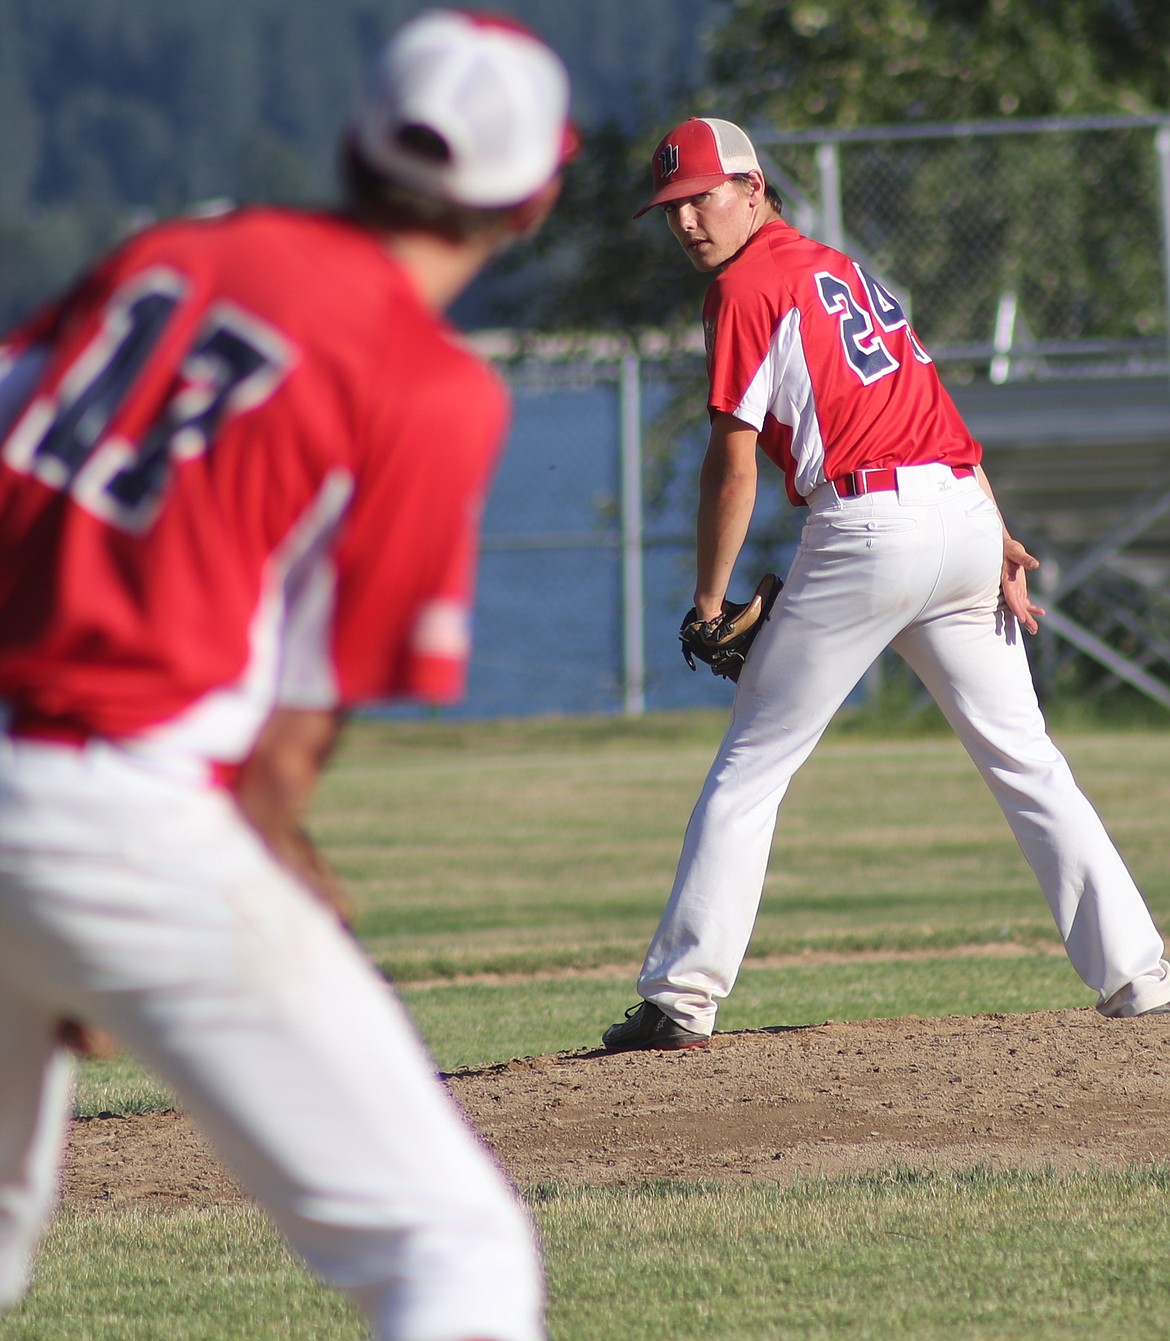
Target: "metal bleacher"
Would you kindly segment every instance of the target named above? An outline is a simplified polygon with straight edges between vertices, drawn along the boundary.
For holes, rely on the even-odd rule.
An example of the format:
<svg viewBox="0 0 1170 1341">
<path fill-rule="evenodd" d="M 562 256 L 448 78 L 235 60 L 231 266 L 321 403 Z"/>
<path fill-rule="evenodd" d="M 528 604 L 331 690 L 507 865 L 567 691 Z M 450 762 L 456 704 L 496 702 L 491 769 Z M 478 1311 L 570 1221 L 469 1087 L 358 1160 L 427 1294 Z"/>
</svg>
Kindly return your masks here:
<svg viewBox="0 0 1170 1341">
<path fill-rule="evenodd" d="M 1086 656 L 1101 669 L 1093 688 L 1102 692 L 1123 681 L 1170 710 L 1170 375 L 1079 376 L 951 386 L 953 397 L 985 452 L 986 468 L 1009 526 L 1043 562 L 1034 584 L 1048 612 L 1037 678 L 1052 681 L 1071 657 Z"/>
</svg>

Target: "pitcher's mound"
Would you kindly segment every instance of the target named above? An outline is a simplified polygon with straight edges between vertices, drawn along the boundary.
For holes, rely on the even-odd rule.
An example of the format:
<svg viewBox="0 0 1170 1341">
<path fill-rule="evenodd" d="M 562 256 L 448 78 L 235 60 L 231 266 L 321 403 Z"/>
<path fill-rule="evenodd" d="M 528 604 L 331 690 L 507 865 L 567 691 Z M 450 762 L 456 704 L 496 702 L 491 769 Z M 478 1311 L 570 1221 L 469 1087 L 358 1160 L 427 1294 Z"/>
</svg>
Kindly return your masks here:
<svg viewBox="0 0 1170 1341">
<path fill-rule="evenodd" d="M 744 1177 L 773 1180 L 899 1168 L 1050 1168 L 1061 1171 L 1170 1160 L 1170 1015 L 1112 1022 L 1087 1009 L 999 1016 L 893 1019 L 717 1034 L 709 1050 L 611 1055 L 597 1050 L 521 1059 L 446 1076 L 449 1089 L 516 1182 L 630 1182 L 654 1178 L 701 1180 Z M 65 1179 L 66 1200 L 75 1205 L 146 1204 L 165 1208 L 237 1201 L 241 1194 L 184 1116 L 172 1113 L 75 1121 Z"/>
</svg>

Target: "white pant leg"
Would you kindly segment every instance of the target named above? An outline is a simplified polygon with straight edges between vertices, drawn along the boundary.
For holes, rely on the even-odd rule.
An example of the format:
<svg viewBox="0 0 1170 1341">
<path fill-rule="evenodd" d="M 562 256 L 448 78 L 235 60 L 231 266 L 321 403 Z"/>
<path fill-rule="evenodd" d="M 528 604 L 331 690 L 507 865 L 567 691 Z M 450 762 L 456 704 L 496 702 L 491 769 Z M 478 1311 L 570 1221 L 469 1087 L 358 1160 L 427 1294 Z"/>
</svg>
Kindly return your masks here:
<svg viewBox="0 0 1170 1341">
<path fill-rule="evenodd" d="M 59 1166 L 72 1095 L 73 1058 L 54 1043 L 59 1020 L 9 992 L 0 979 L 0 1311 L 16 1305 L 26 1290 L 36 1246 L 57 1202 Z"/>
<path fill-rule="evenodd" d="M 935 588 L 942 555 L 936 509 L 907 510 L 892 492 L 815 508 L 804 529 L 801 546 L 772 615 L 759 636 L 738 684 L 732 717 L 687 829 L 672 893 L 638 978 L 638 992 L 686 1027 L 706 1034 L 712 1029 L 718 1002 L 730 992 L 747 948 L 758 909 L 779 805 L 795 772 L 804 763 L 842 702 L 898 631 L 921 610 Z"/>
<path fill-rule="evenodd" d="M 350 939 L 271 859 L 227 798 L 151 777 L 113 753 L 17 747 L 0 813 L 0 975 L 43 1008 L 58 1001 L 112 1030 L 165 1080 L 311 1267 L 358 1300 L 382 1341 L 535 1341 L 542 1336 L 540 1267 L 529 1220 L 441 1087 L 397 1000 Z"/>
<path fill-rule="evenodd" d="M 717 1005 L 734 983 L 757 913 L 777 808 L 795 771 L 807 758 L 832 715 L 873 659 L 890 643 L 900 650 L 928 686 L 990 783 L 1043 887 L 1075 968 L 1103 997 L 1098 1008 L 1110 1014 L 1131 1015 L 1170 998 L 1170 982 L 1159 935 L 1111 842 L 1043 728 L 1022 646 L 996 632 L 1002 536 L 998 514 L 973 479 L 958 481 L 943 467 L 899 471 L 900 490 L 837 503 L 817 491 L 798 554 L 772 619 L 761 634 L 741 678 L 732 718 L 688 828 L 671 897 L 639 976 L 638 992 L 688 1028 L 709 1032 Z"/>
<path fill-rule="evenodd" d="M 983 519 L 954 508 L 948 518 L 948 568 L 927 618 L 905 631 L 894 643 L 934 697 L 992 791 L 1044 893 L 1075 971 L 1100 996 L 1099 1006 L 1111 1014 L 1131 1015 L 1170 1000 L 1170 968 L 1163 958 L 1163 943 L 1139 891 L 1094 809 L 1079 788 L 1066 761 L 1048 735 L 1036 697 L 1021 632 L 998 612 L 999 534 L 993 522 L 991 540 L 982 539 Z M 969 575 L 985 574 L 983 596 L 968 591 Z"/>
</svg>

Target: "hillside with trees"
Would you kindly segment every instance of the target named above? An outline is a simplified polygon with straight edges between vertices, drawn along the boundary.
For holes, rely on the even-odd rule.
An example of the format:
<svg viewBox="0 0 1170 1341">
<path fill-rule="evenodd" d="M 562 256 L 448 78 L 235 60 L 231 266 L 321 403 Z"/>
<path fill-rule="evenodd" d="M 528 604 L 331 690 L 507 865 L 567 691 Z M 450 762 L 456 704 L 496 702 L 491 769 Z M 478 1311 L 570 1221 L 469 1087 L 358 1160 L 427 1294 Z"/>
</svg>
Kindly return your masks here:
<svg viewBox="0 0 1170 1341">
<path fill-rule="evenodd" d="M 174 214 L 213 200 L 315 202 L 331 199 L 336 135 L 373 54 L 389 31 L 425 5 L 419 0 L 134 0 L 0 0 L 0 328 L 70 276 L 93 251 L 146 219 Z M 587 128 L 612 120 L 631 126 L 701 69 L 699 37 L 720 5 L 717 0 L 587 0 L 579 5 L 547 0 L 471 0 L 469 7 L 511 12 L 536 28 L 565 55 L 573 73 L 575 117 Z"/>
<path fill-rule="evenodd" d="M 693 112 L 730 117 L 756 128 L 800 129 L 1037 116 L 1167 112 L 1170 107 L 1170 5 L 1158 0 L 759 0 L 473 0 L 473 7 L 508 11 L 533 24 L 565 55 L 574 76 L 574 114 L 587 133 L 583 154 L 568 175 L 562 203 L 534 252 L 509 260 L 461 306 L 464 323 L 621 330 L 693 320 L 703 281 L 681 269 L 666 230 L 629 216 L 647 188 L 649 150 L 671 122 Z M 317 203 L 331 198 L 335 137 L 372 51 L 398 22 L 424 6 L 420 0 L 147 0 L 0 0 L 0 326 L 6 325 L 70 276 L 92 252 L 141 222 L 218 200 Z M 1097 206 L 1109 199 L 1118 218 L 1149 192 L 1151 164 L 1122 153 L 1112 163 L 1088 164 L 1067 144 L 1040 164 L 987 161 L 978 173 L 945 163 L 908 168 L 898 210 L 943 221 L 935 251 L 912 244 L 884 259 L 915 292 L 951 300 L 954 284 L 946 265 L 966 245 L 962 225 L 1003 233 L 1005 210 L 995 196 L 1012 185 L 1077 182 L 1077 194 L 1060 223 L 1023 212 L 1019 238 L 1008 238 L 1005 284 L 1059 246 L 1076 251 L 1050 282 L 1085 284 L 1087 311 L 1095 284 L 1121 285 L 1135 296 L 1134 329 L 1152 321 L 1139 299 L 1161 288 L 1148 258 L 1135 260 L 1128 238 L 1113 234 Z M 873 150 L 865 169 L 884 190 L 900 171 Z"/>
</svg>

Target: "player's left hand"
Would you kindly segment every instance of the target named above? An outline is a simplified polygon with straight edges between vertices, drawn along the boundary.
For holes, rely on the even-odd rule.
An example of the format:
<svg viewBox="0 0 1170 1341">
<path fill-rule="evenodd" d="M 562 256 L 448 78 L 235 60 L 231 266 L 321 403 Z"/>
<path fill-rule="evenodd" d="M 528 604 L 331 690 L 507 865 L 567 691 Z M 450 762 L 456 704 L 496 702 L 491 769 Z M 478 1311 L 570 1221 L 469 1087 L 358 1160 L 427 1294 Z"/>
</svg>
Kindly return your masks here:
<svg viewBox="0 0 1170 1341">
<path fill-rule="evenodd" d="M 1027 586 L 1027 574 L 1039 568 L 1039 560 L 1030 554 L 1023 545 L 1005 532 L 1004 539 L 1004 554 L 1001 581 L 1001 589 L 1004 603 L 1019 625 L 1029 633 L 1034 634 L 1038 631 L 1037 619 L 1047 614 L 1046 609 L 1035 604 L 1029 596 Z"/>
<path fill-rule="evenodd" d="M 74 1052 L 78 1057 L 111 1060 L 119 1054 L 120 1048 L 116 1039 L 106 1031 L 74 1018 L 66 1018 L 61 1020 L 58 1026 L 57 1037 L 59 1043 Z"/>
<path fill-rule="evenodd" d="M 764 576 L 751 600 L 743 605 L 724 601 L 722 611 L 713 619 L 703 619 L 695 606 L 684 617 L 679 633 L 684 658 L 691 669 L 700 661 L 709 667 L 715 675 L 737 682 L 748 653 L 770 611 L 783 584 L 775 574 L 769 573 Z"/>
</svg>

